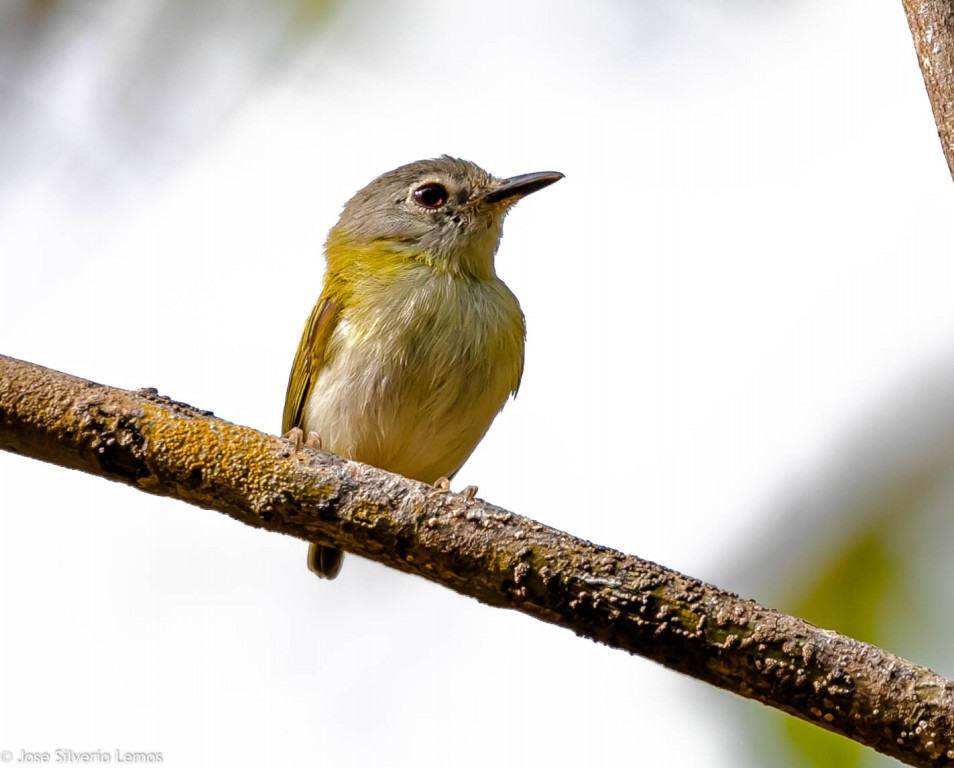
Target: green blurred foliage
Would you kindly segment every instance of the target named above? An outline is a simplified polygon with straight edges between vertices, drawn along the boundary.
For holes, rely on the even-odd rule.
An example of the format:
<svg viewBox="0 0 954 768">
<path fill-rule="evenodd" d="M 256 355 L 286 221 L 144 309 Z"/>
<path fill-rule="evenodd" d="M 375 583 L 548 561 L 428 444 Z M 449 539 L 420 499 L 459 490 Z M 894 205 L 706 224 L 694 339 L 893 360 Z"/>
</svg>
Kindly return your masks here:
<svg viewBox="0 0 954 768">
<path fill-rule="evenodd" d="M 855 638 L 876 644 L 885 637 L 879 626 L 897 598 L 897 587 L 903 575 L 903 565 L 886 539 L 891 534 L 883 525 L 875 525 L 853 541 L 816 576 L 815 584 L 793 603 L 792 611 L 820 626 L 834 629 Z M 785 717 L 781 719 L 785 737 L 791 746 L 789 766 L 805 766 L 859 768 L 863 765 L 893 764 L 893 760 L 876 757 L 871 751 L 849 740 L 795 718 Z"/>
<path fill-rule="evenodd" d="M 811 512 L 822 515 L 806 536 L 795 536 L 788 546 L 816 553 L 796 564 L 783 553 L 774 567 L 768 566 L 777 582 L 769 601 L 785 611 L 944 672 L 944 666 L 954 665 L 954 655 L 944 638 L 950 635 L 948 612 L 944 608 L 952 598 L 950 580 L 934 576 L 950 572 L 946 554 L 952 535 L 950 508 L 954 497 L 954 461 L 949 434 L 939 441 L 930 438 L 931 429 L 922 423 L 920 455 L 897 434 L 892 448 L 899 449 L 893 466 L 872 461 L 869 476 L 855 488 L 847 477 L 839 480 L 851 490 L 839 494 L 829 516 L 824 515 L 826 503 Z M 751 764 L 798 768 L 886 768 L 897 763 L 847 739 L 771 709 L 749 710 L 745 714 L 754 725 L 753 746 L 759 758 Z M 947 432 L 947 418 L 936 419 L 942 433 Z"/>
</svg>

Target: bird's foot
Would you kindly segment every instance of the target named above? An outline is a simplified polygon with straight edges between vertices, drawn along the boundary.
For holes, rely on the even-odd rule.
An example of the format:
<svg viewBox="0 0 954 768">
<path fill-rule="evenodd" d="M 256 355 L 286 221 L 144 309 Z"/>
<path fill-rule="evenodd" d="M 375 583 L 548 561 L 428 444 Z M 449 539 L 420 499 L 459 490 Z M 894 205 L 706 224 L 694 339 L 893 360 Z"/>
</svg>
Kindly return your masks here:
<svg viewBox="0 0 954 768">
<path fill-rule="evenodd" d="M 322 441 L 320 435 L 313 431 L 309 431 L 306 438 L 302 428 L 294 427 L 283 435 L 282 439 L 289 441 L 292 445 L 292 455 L 297 455 L 303 446 L 307 448 L 321 450 L 322 446 Z"/>
<path fill-rule="evenodd" d="M 436 480 L 433 486 L 436 493 L 452 493 L 451 489 L 450 480 L 446 477 L 442 476 Z M 459 495 L 468 501 L 473 500 L 478 492 L 477 486 L 470 485 L 463 488 Z"/>
<path fill-rule="evenodd" d="M 292 444 L 292 455 L 298 454 L 303 444 L 304 434 L 302 430 L 298 427 L 294 427 L 290 430 L 281 436 L 282 439 L 288 441 Z"/>
</svg>

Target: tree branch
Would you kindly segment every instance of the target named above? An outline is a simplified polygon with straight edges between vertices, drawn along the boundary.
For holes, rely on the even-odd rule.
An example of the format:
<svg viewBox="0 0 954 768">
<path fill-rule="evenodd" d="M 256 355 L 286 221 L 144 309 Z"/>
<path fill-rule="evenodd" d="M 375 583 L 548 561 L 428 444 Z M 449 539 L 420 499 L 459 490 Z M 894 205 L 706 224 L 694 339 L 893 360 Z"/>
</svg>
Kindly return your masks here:
<svg viewBox="0 0 954 768">
<path fill-rule="evenodd" d="M 880 649 L 819 628 L 649 562 L 586 542 L 489 504 L 438 491 L 429 486 L 324 453 L 303 449 L 297 454 L 287 441 L 230 423 L 147 390 L 132 392 L 110 388 L 0 355 L 0 448 L 130 485 L 143 491 L 219 511 L 252 526 L 334 545 L 406 572 L 417 574 L 490 605 L 514 609 L 792 714 L 916 766 L 954 765 L 954 682 Z"/>
<path fill-rule="evenodd" d="M 926 87 L 931 103 L 942 146 L 950 171 L 954 177 L 954 0 L 903 0 L 904 6 Z"/>
</svg>

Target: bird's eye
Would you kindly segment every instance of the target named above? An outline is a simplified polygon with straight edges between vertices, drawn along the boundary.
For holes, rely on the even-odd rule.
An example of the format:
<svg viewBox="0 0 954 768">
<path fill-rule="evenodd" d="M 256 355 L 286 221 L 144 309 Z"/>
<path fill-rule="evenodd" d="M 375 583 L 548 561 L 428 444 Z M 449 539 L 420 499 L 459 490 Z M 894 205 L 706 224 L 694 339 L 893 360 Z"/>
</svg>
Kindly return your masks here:
<svg viewBox="0 0 954 768">
<path fill-rule="evenodd" d="M 442 184 L 436 183 L 428 183 L 414 190 L 413 194 L 413 198 L 416 203 L 424 208 L 433 209 L 437 209 L 444 205 L 448 198 L 448 194 L 447 190 Z"/>
</svg>

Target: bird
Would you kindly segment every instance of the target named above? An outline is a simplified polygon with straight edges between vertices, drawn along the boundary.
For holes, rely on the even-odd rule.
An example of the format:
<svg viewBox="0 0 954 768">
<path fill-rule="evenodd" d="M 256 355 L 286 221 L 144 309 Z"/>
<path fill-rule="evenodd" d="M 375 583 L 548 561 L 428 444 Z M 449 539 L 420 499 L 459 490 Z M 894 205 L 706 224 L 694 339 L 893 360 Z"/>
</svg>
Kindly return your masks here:
<svg viewBox="0 0 954 768">
<path fill-rule="evenodd" d="M 444 489 L 486 433 L 498 413 L 519 388 L 524 366 L 526 321 L 516 296 L 496 274 L 495 264 L 504 218 L 518 200 L 563 178 L 563 173 L 548 171 L 498 178 L 471 162 L 446 155 L 405 164 L 377 177 L 347 201 L 324 246 L 326 265 L 321 293 L 307 320 L 289 376 L 281 431 L 300 440 L 307 433 L 310 445 Z M 343 553 L 332 546 L 310 543 L 307 562 L 311 572 L 330 580 L 339 574 Z"/>
</svg>

